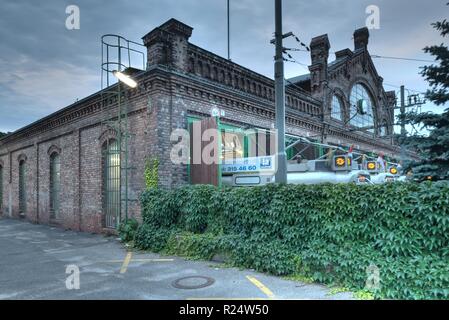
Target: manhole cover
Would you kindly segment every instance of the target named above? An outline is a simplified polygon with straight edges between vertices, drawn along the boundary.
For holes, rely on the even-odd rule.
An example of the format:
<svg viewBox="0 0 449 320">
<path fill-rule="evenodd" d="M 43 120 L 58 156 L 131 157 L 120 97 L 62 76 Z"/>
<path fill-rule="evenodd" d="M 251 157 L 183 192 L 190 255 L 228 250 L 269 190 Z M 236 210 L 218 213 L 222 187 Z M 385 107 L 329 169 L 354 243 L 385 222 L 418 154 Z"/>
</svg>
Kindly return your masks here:
<svg viewBox="0 0 449 320">
<path fill-rule="evenodd" d="M 184 277 L 176 280 L 172 282 L 173 287 L 181 289 L 197 289 L 206 287 L 212 285 L 215 281 L 214 279 L 210 277 L 200 276 L 187 276 L 189 277 Z"/>
</svg>

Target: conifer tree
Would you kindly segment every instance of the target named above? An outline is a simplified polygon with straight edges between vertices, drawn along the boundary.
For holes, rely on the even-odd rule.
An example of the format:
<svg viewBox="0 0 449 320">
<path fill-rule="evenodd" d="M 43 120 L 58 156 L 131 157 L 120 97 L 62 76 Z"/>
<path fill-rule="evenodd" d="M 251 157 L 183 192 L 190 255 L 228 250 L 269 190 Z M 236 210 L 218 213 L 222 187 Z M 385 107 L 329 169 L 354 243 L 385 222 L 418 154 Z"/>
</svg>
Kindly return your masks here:
<svg viewBox="0 0 449 320">
<path fill-rule="evenodd" d="M 426 134 L 417 134 L 406 138 L 405 143 L 419 154 L 420 160 L 411 162 L 409 166 L 412 170 L 415 177 L 421 180 L 428 179 L 430 176 L 432 180 L 449 180 L 449 108 L 445 108 L 443 114 L 436 114 L 432 112 L 426 112 L 422 113 L 410 112 L 406 114 L 405 119 L 406 123 L 425 130 Z M 445 19 L 442 21 L 433 23 L 432 26 L 440 33 L 444 40 L 441 45 L 428 46 L 423 49 L 426 53 L 432 54 L 436 63 L 422 68 L 421 74 L 429 84 L 430 88 L 426 93 L 426 98 L 438 106 L 445 106 L 449 100 L 449 50 L 447 44 L 447 38 L 449 34 L 449 22 Z"/>
</svg>

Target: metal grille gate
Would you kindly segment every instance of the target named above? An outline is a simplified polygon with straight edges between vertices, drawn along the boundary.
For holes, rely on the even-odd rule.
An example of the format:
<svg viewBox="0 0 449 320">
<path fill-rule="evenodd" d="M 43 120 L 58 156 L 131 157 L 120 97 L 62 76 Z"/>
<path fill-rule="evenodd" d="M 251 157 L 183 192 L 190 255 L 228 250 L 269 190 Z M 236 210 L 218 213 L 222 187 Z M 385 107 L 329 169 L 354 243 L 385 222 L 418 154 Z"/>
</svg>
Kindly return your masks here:
<svg viewBox="0 0 449 320">
<path fill-rule="evenodd" d="M 59 212 L 60 200 L 60 157 L 58 153 L 53 153 L 50 157 L 50 214 L 51 218 L 56 218 Z"/>
<path fill-rule="evenodd" d="M 21 213 L 25 213 L 26 211 L 26 187 L 25 182 L 26 184 L 25 177 L 25 162 L 23 159 L 19 164 L 19 212 Z"/>
<path fill-rule="evenodd" d="M 102 152 L 103 160 L 103 206 L 105 217 L 105 226 L 109 228 L 114 228 L 117 224 L 120 218 L 120 199 L 121 195 L 120 188 L 121 190 L 120 173 L 121 169 L 120 158 L 120 148 L 117 140 L 112 140 L 112 139 L 105 142 Z"/>
</svg>

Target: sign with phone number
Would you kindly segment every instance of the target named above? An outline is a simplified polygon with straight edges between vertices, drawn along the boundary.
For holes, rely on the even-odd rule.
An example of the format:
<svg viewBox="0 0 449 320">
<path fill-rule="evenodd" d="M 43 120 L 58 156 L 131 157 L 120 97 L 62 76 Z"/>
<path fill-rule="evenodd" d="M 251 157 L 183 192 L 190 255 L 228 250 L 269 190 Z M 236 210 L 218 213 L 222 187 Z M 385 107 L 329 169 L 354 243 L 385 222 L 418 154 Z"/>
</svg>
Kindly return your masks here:
<svg viewBox="0 0 449 320">
<path fill-rule="evenodd" d="M 265 156 L 263 157 L 256 157 L 246 158 L 227 160 L 222 163 L 222 173 L 232 173 L 255 172 L 274 172 L 274 164 L 275 156 Z"/>
</svg>

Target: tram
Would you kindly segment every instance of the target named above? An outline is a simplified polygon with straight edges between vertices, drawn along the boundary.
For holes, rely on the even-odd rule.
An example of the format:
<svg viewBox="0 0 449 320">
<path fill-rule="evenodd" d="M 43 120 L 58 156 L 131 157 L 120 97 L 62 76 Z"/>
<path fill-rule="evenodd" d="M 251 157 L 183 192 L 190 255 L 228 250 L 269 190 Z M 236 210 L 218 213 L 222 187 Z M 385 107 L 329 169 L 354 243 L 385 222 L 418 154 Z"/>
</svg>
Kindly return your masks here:
<svg viewBox="0 0 449 320">
<path fill-rule="evenodd" d="M 290 157 L 287 163 L 287 182 L 292 184 L 353 183 L 358 185 L 369 184 L 378 184 L 391 183 L 405 180 L 400 174 L 400 166 L 396 163 L 384 161 L 382 167 L 380 160 L 369 157 L 364 154 L 355 152 L 350 147 L 349 151 L 337 146 L 323 144 L 318 142 L 314 142 L 302 137 L 295 137 L 297 140 L 286 147 L 286 151 L 293 149 L 298 144 L 309 146 L 318 146 L 323 149 L 327 149 L 329 151 L 316 159 L 310 160 L 304 159 L 301 154 L 307 147 Z M 222 184 L 229 186 L 255 186 L 264 185 L 275 182 L 275 156 L 264 156 L 260 157 L 233 159 L 222 164 Z"/>
<path fill-rule="evenodd" d="M 319 159 L 306 161 L 296 163 L 290 160 L 287 165 L 287 183 L 296 184 L 313 184 L 330 183 L 334 184 L 341 183 L 370 184 L 370 174 L 366 171 L 358 169 L 358 166 L 353 166 L 351 158 L 345 155 L 333 156 L 330 164 L 328 160 Z M 224 170 L 229 172 L 229 166 L 243 167 L 241 172 L 237 172 L 222 177 L 222 184 L 230 186 L 252 186 L 265 185 L 270 183 L 274 183 L 274 165 L 272 170 L 257 170 L 258 166 L 253 164 L 251 165 L 254 171 L 248 170 L 243 163 L 224 164 Z M 266 157 L 269 159 L 244 159 L 242 162 L 247 164 L 262 161 L 274 163 L 274 157 Z"/>
</svg>

